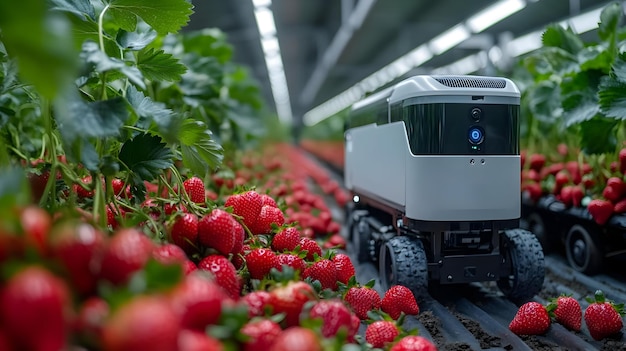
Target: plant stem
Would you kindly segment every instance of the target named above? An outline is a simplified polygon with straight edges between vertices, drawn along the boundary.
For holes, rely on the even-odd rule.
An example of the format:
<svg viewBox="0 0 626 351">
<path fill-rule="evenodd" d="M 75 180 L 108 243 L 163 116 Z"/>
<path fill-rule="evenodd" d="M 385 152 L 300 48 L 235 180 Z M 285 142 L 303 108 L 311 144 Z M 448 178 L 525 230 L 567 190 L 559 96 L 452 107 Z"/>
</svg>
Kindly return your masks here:
<svg viewBox="0 0 626 351">
<path fill-rule="evenodd" d="M 43 194 L 40 203 L 42 205 L 46 203 L 51 192 L 55 192 L 57 168 L 58 168 L 56 150 L 54 143 L 55 138 L 53 136 L 54 133 L 52 117 L 49 100 L 44 97 L 40 97 L 41 101 L 41 113 L 45 129 L 45 133 L 46 137 L 44 142 L 48 144 L 47 148 L 49 151 L 49 161 L 51 165 L 50 174 Z M 51 205 L 50 207 L 52 211 L 56 210 L 56 194 L 52 194 L 51 199 Z"/>
<path fill-rule="evenodd" d="M 103 9 L 98 18 L 98 31 L 100 50 L 104 52 L 105 52 L 104 41 L 104 27 L 103 29 L 104 16 L 106 12 L 109 8 L 111 4 L 107 4 Z"/>
</svg>

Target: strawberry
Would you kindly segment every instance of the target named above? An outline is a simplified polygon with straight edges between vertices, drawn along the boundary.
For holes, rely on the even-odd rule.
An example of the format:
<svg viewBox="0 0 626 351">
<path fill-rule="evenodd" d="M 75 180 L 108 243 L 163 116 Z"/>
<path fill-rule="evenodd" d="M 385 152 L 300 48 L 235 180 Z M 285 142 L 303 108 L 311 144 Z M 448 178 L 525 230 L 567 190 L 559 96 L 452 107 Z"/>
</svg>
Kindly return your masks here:
<svg viewBox="0 0 626 351">
<path fill-rule="evenodd" d="M 337 274 L 337 281 L 338 281 L 344 284 L 348 284 L 349 280 L 355 275 L 355 269 L 353 264 L 349 256 L 345 254 L 341 253 L 337 253 L 332 259 L 333 263 L 334 262 Z"/>
<path fill-rule="evenodd" d="M 626 148 L 624 148 L 620 150 L 618 155 L 619 159 L 620 171 L 623 175 L 624 174 L 626 173 Z"/>
<path fill-rule="evenodd" d="M 602 195 L 604 198 L 614 203 L 618 202 L 622 197 L 622 193 L 619 189 L 619 187 L 614 187 L 610 186 L 607 184 L 603 190 Z"/>
<path fill-rule="evenodd" d="M 86 300 L 81 304 L 77 315 L 73 322 L 73 329 L 80 337 L 84 341 L 94 348 L 98 344 L 102 337 L 102 332 L 104 324 L 110 313 L 110 309 L 108 303 L 103 299 L 96 296 L 92 296 Z"/>
<path fill-rule="evenodd" d="M 253 190 L 252 190 L 239 194 L 234 194 L 228 197 L 224 205 L 224 206 L 233 208 L 233 213 L 241 217 L 244 224 L 249 230 L 254 224 L 261 211 L 262 205 L 262 198 L 260 194 Z"/>
<path fill-rule="evenodd" d="M 137 229 L 129 228 L 118 230 L 111 238 L 103 256 L 100 273 L 100 277 L 116 285 L 120 285 L 126 283 L 132 274 L 144 267 L 151 255 L 154 247 L 150 239 Z"/>
<path fill-rule="evenodd" d="M 530 157 L 530 168 L 535 170 L 538 172 L 542 171 L 541 170 L 544 166 L 546 162 L 546 158 L 544 155 L 540 154 L 532 154 Z"/>
<path fill-rule="evenodd" d="M 585 195 L 583 188 L 579 185 L 577 185 L 572 187 L 571 193 L 572 201 L 572 205 L 575 207 L 580 207 L 583 199 Z"/>
<path fill-rule="evenodd" d="M 50 233 L 50 242 L 51 250 L 55 258 L 60 262 L 68 276 L 71 283 L 80 295 L 87 295 L 95 292 L 97 287 L 97 276 L 99 272 L 106 247 L 106 238 L 103 233 L 90 224 L 71 220 L 62 222 L 54 226 Z"/>
<path fill-rule="evenodd" d="M 182 263 L 185 274 L 186 275 L 188 275 L 197 270 L 198 270 L 198 266 L 192 261 L 191 260 L 187 260 Z"/>
<path fill-rule="evenodd" d="M 114 230 L 119 228 L 120 224 L 118 220 L 118 218 L 122 218 L 126 215 L 126 211 L 122 208 L 117 206 L 117 209 L 113 203 L 109 203 L 106 207 L 107 225 L 114 229 Z"/>
<path fill-rule="evenodd" d="M 181 330 L 178 336 L 178 351 L 224 351 L 224 347 L 222 343 L 218 340 L 210 336 L 205 333 L 192 330 Z"/>
<path fill-rule="evenodd" d="M 610 201 L 599 199 L 591 200 L 587 207 L 588 211 L 595 221 L 600 225 L 604 225 L 609 219 L 613 213 L 613 205 Z"/>
<path fill-rule="evenodd" d="M 92 176 L 89 175 L 89 176 L 82 177 L 81 182 L 89 188 L 91 189 L 89 190 L 85 189 L 84 187 L 78 184 L 73 184 L 73 189 L 76 194 L 81 198 L 89 198 L 93 197 L 94 193 L 93 186 L 94 188 Z"/>
<path fill-rule="evenodd" d="M 524 190 L 533 201 L 536 201 L 540 199 L 543 193 L 543 191 L 540 184 L 536 182 L 532 182 L 534 183 L 530 183 L 524 184 L 523 190 L 524 188 Z"/>
<path fill-rule="evenodd" d="M 312 307 L 309 313 L 310 318 L 320 318 L 323 322 L 321 331 L 323 336 L 329 338 L 335 336 L 343 328 L 345 332 L 349 333 L 352 328 L 352 315 L 348 307 L 339 299 L 328 299 L 324 300 L 321 300 Z"/>
<path fill-rule="evenodd" d="M 300 246 L 302 251 L 306 251 L 307 252 L 306 257 L 306 259 L 311 261 L 314 260 L 315 255 L 322 256 L 322 252 L 321 248 L 317 242 L 309 238 L 303 237 L 302 239 L 301 237 L 299 244 Z"/>
<path fill-rule="evenodd" d="M 213 274 L 218 285 L 222 287 L 232 299 L 238 299 L 240 295 L 240 285 L 236 270 L 232 263 L 225 257 L 220 255 L 209 255 L 200 261 L 198 265 L 199 269 L 211 272 Z"/>
<path fill-rule="evenodd" d="M 585 310 L 584 315 L 584 319 L 591 336 L 596 340 L 601 340 L 607 337 L 611 336 L 620 332 L 623 326 L 622 316 L 623 314 L 623 304 L 617 305 L 610 301 L 606 300 L 604 294 L 601 290 L 597 290 L 594 295 L 594 299 L 589 299 L 589 304 Z"/>
<path fill-rule="evenodd" d="M 567 156 L 568 152 L 568 148 L 567 144 L 563 143 L 559 143 L 557 146 L 557 151 L 559 154 L 560 155 L 564 157 Z"/>
<path fill-rule="evenodd" d="M 300 257 L 296 255 L 287 253 L 277 254 L 278 261 L 278 265 L 277 270 L 282 271 L 284 265 L 288 266 L 299 272 L 303 272 L 306 268 L 306 262 Z"/>
<path fill-rule="evenodd" d="M 381 302 L 381 309 L 388 314 L 394 319 L 398 319 L 402 312 L 408 315 L 417 315 L 419 312 L 419 307 L 412 291 L 407 287 L 400 285 L 395 285 L 386 291 Z"/>
<path fill-rule="evenodd" d="M 322 351 L 323 349 L 320 340 L 313 330 L 298 326 L 294 326 L 283 331 L 275 340 L 269 351 L 292 351 L 296 350 L 301 351 Z"/>
<path fill-rule="evenodd" d="M 125 184 L 123 180 L 118 178 L 113 178 L 111 181 L 112 188 L 113 190 L 113 194 L 116 196 L 125 197 L 129 197 L 130 193 L 130 192 L 129 188 L 125 186 Z"/>
<path fill-rule="evenodd" d="M 178 335 L 181 329 L 180 321 L 175 311 L 167 299 L 157 296 L 140 296 L 132 299 L 117 310 L 108 320 L 104 327 L 103 334 L 103 350 L 127 351 L 136 350 L 168 351 L 177 349 L 178 341 Z"/>
<path fill-rule="evenodd" d="M 336 290 L 337 286 L 337 271 L 334 262 L 328 259 L 320 259 L 304 270 L 302 277 L 305 278 L 309 278 L 313 281 L 319 281 L 322 289 L 327 289 Z"/>
<path fill-rule="evenodd" d="M 261 194 L 262 205 L 268 205 L 274 207 L 278 207 L 278 206 L 274 198 L 267 194 Z"/>
<path fill-rule="evenodd" d="M 550 315 L 554 315 L 556 321 L 571 330 L 580 331 L 582 322 L 582 310 L 580 305 L 577 300 L 570 296 L 563 295 L 551 300 L 547 308 Z"/>
<path fill-rule="evenodd" d="M 257 316 L 263 316 L 265 313 L 265 308 L 267 307 L 271 297 L 270 293 L 266 291 L 260 290 L 258 291 L 253 291 L 244 295 L 242 298 L 248 309 L 248 314 L 250 318 Z"/>
<path fill-rule="evenodd" d="M 613 211 L 615 213 L 621 214 L 626 212 L 626 199 L 623 199 L 615 203 Z"/>
<path fill-rule="evenodd" d="M 204 274 L 195 273 L 185 277 L 182 283 L 177 286 L 171 295 L 172 304 L 176 312 L 181 317 L 181 324 L 183 328 L 204 331 L 207 325 L 214 324 L 217 322 L 221 314 L 222 307 L 222 301 L 228 298 L 224 290 L 208 277 Z"/>
<path fill-rule="evenodd" d="M 273 237 L 271 246 L 274 251 L 279 252 L 289 251 L 293 251 L 300 242 L 301 234 L 297 227 L 289 227 L 281 230 Z"/>
<path fill-rule="evenodd" d="M 279 324 L 269 319 L 262 319 L 260 320 L 250 321 L 242 327 L 240 331 L 247 339 L 243 344 L 241 350 L 246 351 L 269 350 L 276 339 L 282 332 L 282 330 Z"/>
<path fill-rule="evenodd" d="M 362 286 L 364 287 L 353 287 L 349 289 L 344 298 L 358 317 L 362 320 L 368 319 L 367 312 L 380 308 L 381 304 L 381 299 L 379 293 L 368 287 Z"/>
<path fill-rule="evenodd" d="M 550 326 L 550 317 L 545 307 L 537 302 L 532 301 L 524 304 L 520 307 L 509 325 L 509 329 L 514 333 L 518 335 L 540 335 L 545 334 Z"/>
<path fill-rule="evenodd" d="M 427 338 L 420 336 L 410 335 L 402 338 L 389 349 L 389 351 L 437 351 L 437 347 L 429 340 Z"/>
<path fill-rule="evenodd" d="M 250 229 L 253 234 L 261 234 L 270 233 L 272 230 L 272 224 L 279 226 L 279 227 L 283 225 L 285 220 L 284 215 L 280 209 L 276 207 L 269 205 L 263 205 L 259 214 L 256 220 Z"/>
<path fill-rule="evenodd" d="M 393 342 L 396 337 L 400 334 L 399 330 L 393 322 L 381 320 L 382 321 L 376 321 L 368 325 L 366 329 L 365 336 L 366 341 L 374 347 L 377 348 L 383 348 L 387 344 Z"/>
<path fill-rule="evenodd" d="M 568 207 L 569 207 L 573 205 L 573 190 L 574 186 L 570 185 L 565 185 L 560 191 L 560 196 L 561 202 L 567 206 Z"/>
<path fill-rule="evenodd" d="M 570 176 L 569 176 L 567 171 L 563 170 L 558 172 L 555 176 L 555 188 L 559 190 L 564 186 L 570 183 Z"/>
<path fill-rule="evenodd" d="M 59 279 L 43 267 L 35 266 L 28 266 L 18 272 L 8 280 L 0 296 L 0 319 L 4 330 L 17 350 L 60 350 L 65 349 L 68 328 L 67 309 L 70 303 L 70 298 L 68 290 L 63 281 Z"/>
<path fill-rule="evenodd" d="M 179 217 L 178 215 L 170 229 L 170 237 L 172 242 L 182 248 L 187 254 L 191 255 L 195 252 L 197 252 L 198 232 L 199 223 L 198 218 L 195 214 L 189 213 L 182 213 Z"/>
<path fill-rule="evenodd" d="M 45 255 L 47 251 L 47 246 L 48 234 L 52 223 L 52 219 L 47 211 L 35 205 L 30 205 L 21 210 L 20 216 L 20 220 L 23 232 L 24 232 L 27 246 L 35 248 L 40 255 Z"/>
<path fill-rule="evenodd" d="M 244 257 L 251 279 L 263 279 L 269 273 L 272 268 L 278 268 L 279 264 L 277 255 L 269 249 L 263 248 L 257 248 L 252 250 L 246 255 Z"/>
<path fill-rule="evenodd" d="M 172 264 L 177 263 L 182 264 L 188 260 L 187 256 L 180 246 L 170 243 L 166 243 L 155 247 L 152 253 L 152 257 L 159 262 L 163 264 Z"/>
<path fill-rule="evenodd" d="M 198 204 L 203 204 L 206 202 L 205 193 L 205 189 L 204 182 L 199 178 L 194 176 L 194 177 L 189 178 L 183 182 L 183 187 L 192 202 Z"/>
<path fill-rule="evenodd" d="M 233 247 L 231 251 L 232 254 L 238 254 L 242 253 L 244 242 L 246 238 L 246 234 L 245 230 L 241 224 L 237 221 L 235 221 L 234 228 L 235 235 L 234 236 L 234 240 Z"/>
<path fill-rule="evenodd" d="M 284 322 L 287 327 L 299 325 L 300 317 L 302 309 L 306 302 L 314 300 L 316 298 L 316 294 L 311 286 L 305 282 L 301 281 L 290 281 L 284 286 L 277 287 L 270 291 L 270 297 L 269 306 L 272 310 L 273 314 L 285 313 L 285 317 Z"/>
<path fill-rule="evenodd" d="M 214 209 L 208 214 L 202 217 L 199 222 L 198 229 L 199 241 L 203 246 L 213 248 L 223 255 L 228 255 L 232 251 L 235 244 L 235 238 L 239 239 L 240 233 L 237 232 L 237 222 L 231 214 L 221 209 Z"/>
</svg>

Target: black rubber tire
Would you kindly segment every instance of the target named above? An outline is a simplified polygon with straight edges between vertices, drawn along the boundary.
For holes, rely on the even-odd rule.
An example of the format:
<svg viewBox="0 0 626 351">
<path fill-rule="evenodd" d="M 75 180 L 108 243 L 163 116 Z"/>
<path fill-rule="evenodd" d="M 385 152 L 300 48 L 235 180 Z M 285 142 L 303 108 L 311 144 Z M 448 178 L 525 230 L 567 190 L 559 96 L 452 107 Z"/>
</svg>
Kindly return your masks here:
<svg viewBox="0 0 626 351">
<path fill-rule="evenodd" d="M 544 255 L 552 251 L 552 243 L 546 231 L 545 223 L 541 215 L 533 212 L 529 214 L 526 218 L 527 226 L 529 227 L 523 229 L 526 229 L 535 235 L 539 241 L 543 249 Z"/>
<path fill-rule="evenodd" d="M 591 275 L 598 273 L 602 268 L 604 259 L 603 258 L 604 255 L 598 237 L 597 233 L 591 233 L 583 226 L 576 224 L 571 227 L 566 236 L 565 245 L 566 256 L 569 264 L 572 268 L 580 272 Z"/>
<path fill-rule="evenodd" d="M 388 290 L 392 285 L 403 285 L 409 288 L 414 294 L 416 298 L 426 296 L 428 289 L 428 268 L 427 257 L 422 243 L 419 239 L 408 236 L 395 236 L 385 243 L 380 248 L 379 263 L 379 273 L 381 282 L 381 286 L 384 291 Z"/>
<path fill-rule="evenodd" d="M 372 249 L 371 238 L 371 229 L 364 219 L 364 216 L 357 221 L 353 227 L 352 238 L 352 243 L 354 250 L 356 254 L 357 262 L 360 263 L 372 262 L 372 257 L 371 253 Z"/>
<path fill-rule="evenodd" d="M 501 243 L 500 248 L 504 263 L 511 263 L 511 270 L 509 276 L 501 277 L 497 284 L 503 294 L 513 301 L 519 303 L 523 303 L 529 301 L 542 289 L 545 276 L 545 259 L 540 242 L 534 234 L 526 230 L 520 229 L 505 230 L 501 235 Z"/>
</svg>

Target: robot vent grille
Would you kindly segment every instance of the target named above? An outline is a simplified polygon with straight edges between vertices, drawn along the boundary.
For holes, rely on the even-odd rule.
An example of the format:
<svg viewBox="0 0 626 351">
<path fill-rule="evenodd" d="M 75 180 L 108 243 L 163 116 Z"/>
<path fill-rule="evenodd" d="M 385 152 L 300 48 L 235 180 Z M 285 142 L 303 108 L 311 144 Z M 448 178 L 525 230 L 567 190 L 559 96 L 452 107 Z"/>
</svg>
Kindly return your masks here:
<svg viewBox="0 0 626 351">
<path fill-rule="evenodd" d="M 459 77 L 450 76 L 446 77 L 434 77 L 438 82 L 446 86 L 450 87 L 459 88 L 459 87 L 466 88 L 497 88 L 501 89 L 506 87 L 506 81 L 503 79 L 493 78 L 471 77 Z"/>
</svg>

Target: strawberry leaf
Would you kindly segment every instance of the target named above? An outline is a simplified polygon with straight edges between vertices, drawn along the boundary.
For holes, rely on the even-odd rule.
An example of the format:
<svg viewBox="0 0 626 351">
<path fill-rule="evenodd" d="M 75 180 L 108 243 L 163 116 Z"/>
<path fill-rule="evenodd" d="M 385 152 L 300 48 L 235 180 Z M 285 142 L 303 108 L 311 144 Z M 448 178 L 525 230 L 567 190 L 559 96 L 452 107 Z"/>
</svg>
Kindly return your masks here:
<svg viewBox="0 0 626 351">
<path fill-rule="evenodd" d="M 127 77 L 130 81 L 143 89 L 146 87 L 141 72 L 135 67 L 129 66 L 123 61 L 116 58 L 109 57 L 105 52 L 101 51 L 97 44 L 92 41 L 86 41 L 83 45 L 81 54 L 80 56 L 85 62 L 94 66 L 96 72 L 102 73 L 112 71 L 118 71 Z"/>
<path fill-rule="evenodd" d="M 182 124 L 179 136 L 183 160 L 183 164 L 194 173 L 199 175 L 203 175 L 207 174 L 210 168 L 216 168 L 221 164 L 223 157 L 223 150 L 221 146 L 211 138 L 212 133 L 206 127 L 202 122 L 189 119 Z"/>
<path fill-rule="evenodd" d="M 95 21 L 96 17 L 95 10 L 93 5 L 90 1 L 84 0 L 80 1 L 60 0 L 50 0 L 52 5 L 51 10 L 55 10 L 68 12 L 76 15 L 81 18 L 89 18 Z"/>
<path fill-rule="evenodd" d="M 162 50 L 156 51 L 153 49 L 139 51 L 137 59 L 137 65 L 139 69 L 147 79 L 154 81 L 164 81 L 175 82 L 181 80 L 181 75 L 185 73 L 187 69 L 186 66 L 179 62 L 179 60 L 170 54 L 166 53 Z"/>
<path fill-rule="evenodd" d="M 189 2 L 185 0 L 111 0 L 109 11 L 115 22 L 123 29 L 129 31 L 134 31 L 137 25 L 137 16 L 142 19 L 160 34 L 163 35 L 170 33 L 175 33 L 189 22 L 190 16 L 193 12 L 193 5 Z"/>
<path fill-rule="evenodd" d="M 622 120 L 626 118 L 626 97 L 624 94 L 626 87 L 626 81 L 624 82 L 619 81 L 614 78 L 608 78 L 603 80 L 598 93 L 600 108 L 602 112 L 605 116 Z"/>
<path fill-rule="evenodd" d="M 581 138 L 581 147 L 586 154 L 599 154 L 612 152 L 616 149 L 617 143 L 616 133 L 617 129 L 618 121 L 614 119 L 610 119 L 596 116 L 595 118 L 580 123 L 579 133 Z M 597 142 L 601 140 L 603 142 Z"/>
<path fill-rule="evenodd" d="M 116 37 L 116 41 L 120 47 L 127 50 L 131 50 L 135 51 L 144 49 L 147 46 L 157 37 L 157 33 L 153 29 L 149 28 L 138 28 L 136 31 L 130 32 L 123 30 L 119 31 Z"/>
<path fill-rule="evenodd" d="M 127 141 L 123 144 L 119 154 L 120 161 L 124 163 L 132 175 L 133 184 L 137 184 L 156 179 L 160 175 L 163 170 L 172 166 L 174 156 L 171 150 L 162 141 L 160 137 L 142 133 L 136 136 L 132 139 Z"/>
<path fill-rule="evenodd" d="M 615 40 L 620 21 L 622 16 L 623 16 L 622 7 L 618 2 L 614 2 L 604 7 L 600 15 L 600 21 L 598 29 L 598 35 L 601 39 L 605 41 L 612 42 Z"/>
<path fill-rule="evenodd" d="M 137 125 L 139 127 L 147 130 L 151 128 L 152 123 L 155 124 L 160 135 L 167 141 L 172 142 L 177 141 L 177 138 L 175 134 L 176 130 L 173 127 L 173 114 L 172 110 L 166 108 L 166 105 L 160 102 L 154 102 L 151 98 L 146 96 L 134 86 L 130 85 L 127 90 L 126 97 L 132 107 L 139 118 Z"/>
<path fill-rule="evenodd" d="M 560 48 L 571 54 L 576 54 L 584 48 L 584 42 L 570 28 L 566 29 L 557 24 L 554 24 L 547 27 L 542 36 L 543 46 L 550 47 Z"/>
</svg>

